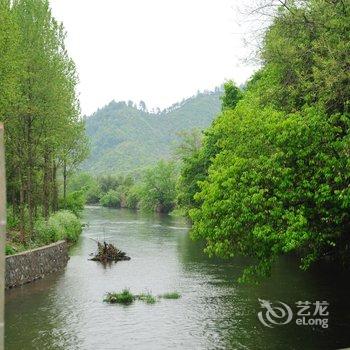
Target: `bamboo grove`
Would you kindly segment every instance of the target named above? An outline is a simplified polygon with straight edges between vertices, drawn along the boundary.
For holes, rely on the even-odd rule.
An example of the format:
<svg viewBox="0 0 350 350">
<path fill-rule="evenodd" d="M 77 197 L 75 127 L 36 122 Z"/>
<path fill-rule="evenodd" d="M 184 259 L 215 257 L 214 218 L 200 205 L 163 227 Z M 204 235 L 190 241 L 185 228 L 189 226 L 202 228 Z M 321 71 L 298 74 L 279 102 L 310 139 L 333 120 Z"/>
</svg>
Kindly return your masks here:
<svg viewBox="0 0 350 350">
<path fill-rule="evenodd" d="M 37 217 L 42 216 L 47 217 L 59 207 L 59 184 L 61 177 L 66 181 L 67 173 L 86 157 L 88 151 L 83 122 L 80 117 L 79 103 L 76 95 L 77 75 L 74 63 L 68 55 L 64 45 L 65 33 L 63 26 L 52 17 L 48 2 L 44 0 L 0 0 L 0 120 L 4 122 L 6 133 L 6 160 L 8 204 L 12 207 L 13 213 L 18 221 L 18 228 L 22 242 L 29 239 L 33 233 L 34 223 Z"/>
</svg>

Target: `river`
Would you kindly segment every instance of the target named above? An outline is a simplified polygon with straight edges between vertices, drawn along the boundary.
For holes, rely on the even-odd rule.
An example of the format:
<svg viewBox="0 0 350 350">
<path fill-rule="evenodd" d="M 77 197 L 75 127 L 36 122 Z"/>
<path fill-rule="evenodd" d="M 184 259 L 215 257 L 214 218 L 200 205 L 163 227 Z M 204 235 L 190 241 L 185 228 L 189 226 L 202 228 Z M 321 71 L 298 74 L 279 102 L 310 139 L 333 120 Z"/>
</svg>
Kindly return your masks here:
<svg viewBox="0 0 350 350">
<path fill-rule="evenodd" d="M 350 347 L 350 274 L 337 272 L 329 266 L 319 266 L 307 272 L 301 272 L 293 258 L 281 259 L 273 269 L 272 276 L 257 286 L 237 284 L 237 279 L 247 261 L 243 259 L 236 259 L 230 262 L 210 259 L 202 253 L 202 244 L 190 240 L 185 220 L 168 216 L 150 215 L 132 211 L 87 207 L 84 213 L 84 219 L 87 224 L 80 240 L 70 251 L 71 257 L 66 270 L 38 281 L 6 292 L 5 338 L 6 350 L 71 350 L 145 349 L 149 350 L 166 349 L 194 350 L 199 349 L 287 349 L 316 350 Z M 110 305 L 103 302 L 104 294 L 109 291 L 119 291 L 126 286 L 134 293 L 149 291 L 156 295 L 177 290 L 183 296 L 177 300 L 162 300 L 152 305 L 137 301 L 131 305 Z M 327 314 L 328 327 L 295 324 L 298 301 L 327 301 L 330 305 L 323 312 Z M 105 266 L 88 260 L 89 256 L 96 248 L 95 242 L 88 238 L 105 239 L 115 244 L 130 256 L 131 260 Z M 269 328 L 260 322 L 257 315 L 262 309 L 258 299 L 285 302 L 293 312 L 293 319 L 287 324 L 268 323 Z M 274 321 L 281 323 L 283 318 Z"/>
</svg>

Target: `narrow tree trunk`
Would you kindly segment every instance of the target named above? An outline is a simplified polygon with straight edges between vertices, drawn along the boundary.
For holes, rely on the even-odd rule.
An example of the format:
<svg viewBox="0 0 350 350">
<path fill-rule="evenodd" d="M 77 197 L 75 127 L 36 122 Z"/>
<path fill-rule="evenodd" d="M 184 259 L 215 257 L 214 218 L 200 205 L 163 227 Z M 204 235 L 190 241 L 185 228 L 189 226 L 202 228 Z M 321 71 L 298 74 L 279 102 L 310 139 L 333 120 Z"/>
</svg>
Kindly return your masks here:
<svg viewBox="0 0 350 350">
<path fill-rule="evenodd" d="M 50 209 L 50 192 L 49 188 L 50 184 L 50 166 L 49 157 L 48 153 L 45 153 L 44 158 L 44 165 L 43 186 L 43 214 L 46 220 L 48 218 Z"/>
<path fill-rule="evenodd" d="M 20 188 L 19 195 L 20 193 L 19 200 L 19 211 L 20 227 L 19 225 L 20 231 L 20 239 L 23 244 L 25 241 L 25 199 L 24 182 L 23 175 L 21 171 L 20 172 Z"/>
<path fill-rule="evenodd" d="M 67 180 L 67 167 L 66 160 L 64 160 L 63 169 L 63 192 L 64 206 L 66 209 L 66 196 Z"/>
<path fill-rule="evenodd" d="M 58 193 L 57 178 L 56 180 L 57 174 L 57 166 L 54 160 L 53 164 L 52 173 L 52 211 L 54 211 L 54 212 L 58 210 Z"/>
<path fill-rule="evenodd" d="M 31 235 L 33 234 L 34 222 L 34 212 L 33 189 L 33 164 L 32 133 L 32 120 L 29 116 L 27 135 L 28 156 L 27 173 L 27 197 L 29 216 L 29 234 Z"/>
<path fill-rule="evenodd" d="M 13 213 L 15 214 L 18 207 L 18 203 L 16 195 L 16 191 L 14 187 L 11 192 L 11 202 Z"/>
</svg>

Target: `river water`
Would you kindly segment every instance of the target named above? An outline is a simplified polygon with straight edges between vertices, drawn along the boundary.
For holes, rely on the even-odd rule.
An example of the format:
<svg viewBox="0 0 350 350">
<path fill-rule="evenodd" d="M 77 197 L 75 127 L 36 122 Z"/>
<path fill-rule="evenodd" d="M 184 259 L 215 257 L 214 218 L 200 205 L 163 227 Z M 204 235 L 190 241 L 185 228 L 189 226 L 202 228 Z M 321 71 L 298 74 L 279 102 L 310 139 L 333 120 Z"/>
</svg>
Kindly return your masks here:
<svg viewBox="0 0 350 350">
<path fill-rule="evenodd" d="M 70 251 L 71 257 L 66 270 L 27 285 L 6 292 L 6 350 L 51 350 L 166 349 L 302 349 L 336 349 L 350 347 L 350 273 L 338 273 L 328 266 L 319 266 L 307 272 L 299 271 L 294 259 L 282 259 L 273 269 L 272 277 L 257 286 L 237 284 L 237 279 L 247 261 L 241 258 L 228 262 L 207 258 L 202 252 L 202 244 L 190 241 L 186 221 L 168 216 L 148 215 L 133 211 L 88 207 L 83 214 L 87 225 L 80 240 Z M 134 294 L 149 291 L 156 295 L 177 290 L 183 296 L 177 300 L 162 300 L 152 305 L 137 301 L 130 306 L 110 305 L 103 302 L 104 294 L 109 291 L 119 291 L 127 286 Z M 328 328 L 308 325 L 296 325 L 297 301 L 327 301 L 330 305 L 321 312 L 330 315 L 319 317 L 328 319 Z M 95 251 L 96 243 L 88 237 L 113 242 L 130 256 L 131 260 L 105 266 L 88 260 L 90 253 Z M 286 324 L 274 324 L 285 322 L 285 318 L 272 318 L 273 324 L 263 317 L 269 327 L 263 325 L 258 318 L 258 312 L 262 310 L 258 299 L 281 301 L 289 306 L 293 314 L 292 320 Z"/>
</svg>

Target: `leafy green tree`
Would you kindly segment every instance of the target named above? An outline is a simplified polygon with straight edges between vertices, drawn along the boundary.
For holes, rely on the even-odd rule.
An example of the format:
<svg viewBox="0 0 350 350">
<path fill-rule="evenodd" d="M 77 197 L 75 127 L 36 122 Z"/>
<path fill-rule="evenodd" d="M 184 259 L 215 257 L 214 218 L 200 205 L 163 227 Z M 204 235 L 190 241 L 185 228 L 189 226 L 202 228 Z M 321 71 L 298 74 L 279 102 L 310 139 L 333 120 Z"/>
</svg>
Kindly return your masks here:
<svg viewBox="0 0 350 350">
<path fill-rule="evenodd" d="M 77 76 L 74 64 L 68 55 L 64 45 L 65 33 L 63 27 L 52 17 L 48 2 L 44 0 L 18 0 L 12 1 L 0 0 L 0 8 L 0 77 L 0 120 L 6 124 L 6 147 L 8 194 L 8 202 L 13 205 L 15 215 L 19 216 L 19 228 L 22 242 L 32 236 L 36 217 L 40 215 L 42 210 L 46 219 L 50 212 L 58 209 L 58 198 L 59 188 L 57 179 L 63 164 L 75 165 L 85 157 L 86 153 L 80 151 L 86 148 L 84 144 L 84 125 L 80 119 L 80 111 L 75 89 L 77 82 Z"/>
<path fill-rule="evenodd" d="M 245 271 L 243 280 L 250 280 L 252 276 L 268 274 L 274 261 L 281 255 L 293 252 L 299 253 L 301 267 L 306 268 L 314 261 L 326 255 L 344 263 L 349 261 L 350 194 L 349 189 L 349 134 L 350 126 L 348 77 L 346 52 L 349 52 L 349 6 L 343 1 L 326 2 L 319 0 L 310 0 L 302 2 L 287 2 L 279 9 L 272 24 L 267 30 L 262 49 L 263 67 L 248 84 L 244 97 L 234 108 L 226 108 L 206 134 L 201 152 L 208 152 L 210 161 L 203 181 L 197 183 L 199 190 L 194 196 L 197 203 L 190 212 L 193 223 L 192 236 L 206 239 L 208 254 L 229 258 L 239 255 L 246 255 L 254 258 L 257 263 Z"/>
<path fill-rule="evenodd" d="M 103 175 L 98 178 L 98 182 L 102 193 L 106 193 L 110 190 L 116 190 L 122 183 L 123 179 L 121 176 L 107 175 Z"/>
<path fill-rule="evenodd" d="M 264 102 L 271 101 L 279 108 L 288 111 L 294 111 L 306 104 L 322 103 L 328 113 L 342 113 L 349 110 L 349 77 L 348 70 L 350 47 L 349 33 L 350 29 L 349 14 L 349 2 L 338 1 L 306 0 L 300 6 L 295 2 L 287 2 L 284 6 L 280 7 L 273 24 L 269 27 L 265 37 L 262 52 L 262 58 L 265 63 L 264 73 L 267 78 L 261 81 L 266 86 L 260 91 L 264 96 Z"/>
<path fill-rule="evenodd" d="M 63 209 L 68 210 L 75 214 L 77 216 L 79 216 L 83 210 L 86 202 L 85 192 L 82 190 L 78 191 L 76 191 L 68 193 L 65 198 L 61 198 L 59 204 L 59 209 Z"/>
<path fill-rule="evenodd" d="M 182 140 L 177 149 L 177 153 L 182 162 L 180 174 L 177 184 L 177 202 L 180 207 L 185 210 L 187 216 L 190 209 L 198 206 L 199 202 L 194 199 L 195 194 L 200 191 L 199 182 L 204 180 L 208 174 L 209 167 L 212 161 L 222 148 L 221 141 L 225 139 L 226 130 L 223 121 L 225 121 L 230 110 L 234 109 L 243 95 L 241 91 L 231 81 L 224 84 L 224 93 L 222 97 L 222 112 L 213 122 L 210 128 L 205 131 L 203 138 L 199 138 L 199 134 L 196 130 L 191 133 L 183 133 Z"/>
<path fill-rule="evenodd" d="M 142 192 L 142 185 L 138 183 L 137 184 L 133 184 L 132 186 L 127 188 L 125 195 L 125 207 L 132 209 L 138 209 L 139 207 L 139 203 L 141 202 Z"/>
<path fill-rule="evenodd" d="M 87 138 L 85 134 L 85 127 L 82 121 L 77 122 L 69 135 L 71 137 L 67 137 L 66 142 L 64 145 L 63 151 L 59 158 L 61 161 L 62 166 L 63 186 L 63 200 L 66 201 L 67 187 L 68 177 L 74 173 L 83 160 L 87 158 L 89 154 L 89 146 Z"/>
<path fill-rule="evenodd" d="M 87 173 L 79 173 L 72 176 L 72 177 L 68 184 L 68 194 L 74 192 L 83 191 L 86 199 L 87 203 L 92 204 L 100 203 L 99 202 L 101 196 L 101 192 L 99 184 L 97 180 L 91 175 Z"/>
<path fill-rule="evenodd" d="M 121 199 L 120 192 L 116 190 L 110 190 L 102 196 L 100 200 L 100 204 L 105 207 L 116 208 L 120 208 L 121 204 Z"/>
<path fill-rule="evenodd" d="M 142 209 L 165 213 L 170 211 L 174 208 L 175 204 L 176 191 L 175 189 L 176 181 L 175 166 L 172 162 L 159 161 L 155 167 L 146 170 L 142 180 L 141 200 L 140 204 Z"/>
<path fill-rule="evenodd" d="M 145 102 L 141 100 L 139 103 L 139 109 L 142 111 L 147 112 L 146 102 L 145 104 Z"/>
<path fill-rule="evenodd" d="M 201 149 L 202 143 L 203 134 L 201 130 L 197 129 L 193 129 L 189 131 L 183 131 L 176 133 L 179 138 L 175 146 L 174 153 L 175 158 L 184 159 L 192 156 L 193 154 Z"/>
<path fill-rule="evenodd" d="M 246 271 L 246 278 L 252 272 L 266 274 L 274 260 L 278 255 L 298 250 L 302 258 L 302 266 L 306 267 L 319 256 L 333 251 L 335 246 L 341 251 L 346 247 L 345 242 L 341 243 L 345 236 L 350 222 L 347 212 L 350 205 L 348 184 L 349 178 L 348 163 L 345 156 L 348 146 L 348 139 L 341 142 L 337 139 L 338 128 L 335 123 L 327 122 L 322 111 L 315 109 L 307 109 L 302 112 L 289 115 L 267 108 L 258 112 L 257 106 L 252 108 L 252 98 L 232 112 L 232 119 L 227 125 L 231 130 L 230 138 L 225 147 L 225 151 L 219 153 L 210 168 L 208 177 L 201 184 L 201 192 L 194 197 L 203 204 L 190 212 L 194 224 L 192 233 L 196 237 L 204 237 L 207 241 L 207 252 L 212 255 L 231 257 L 242 254 L 251 256 L 258 259 L 258 265 Z"/>
<path fill-rule="evenodd" d="M 224 85 L 224 93 L 222 97 L 221 96 L 222 105 L 222 109 L 223 111 L 227 109 L 234 109 L 236 106 L 238 102 L 242 97 L 242 91 L 236 86 L 232 80 L 228 80 Z"/>
</svg>

